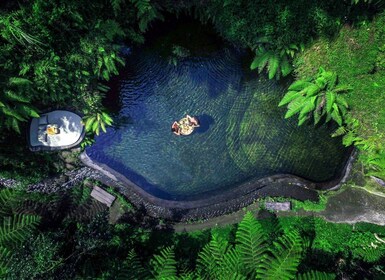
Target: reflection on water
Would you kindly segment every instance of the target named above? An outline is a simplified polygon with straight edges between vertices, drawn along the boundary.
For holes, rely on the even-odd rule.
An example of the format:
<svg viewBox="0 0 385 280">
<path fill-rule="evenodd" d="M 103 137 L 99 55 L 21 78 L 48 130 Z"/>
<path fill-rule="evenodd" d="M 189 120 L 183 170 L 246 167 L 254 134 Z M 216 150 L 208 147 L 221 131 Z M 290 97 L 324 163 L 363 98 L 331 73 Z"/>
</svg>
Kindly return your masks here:
<svg viewBox="0 0 385 280">
<path fill-rule="evenodd" d="M 162 57 L 153 51 L 135 51 L 128 59 L 125 71 L 120 82 L 121 100 L 122 106 L 117 117 L 120 126 L 108 129 L 108 133 L 100 135 L 93 146 L 86 150 L 91 159 L 104 163 L 121 173 L 146 190 L 161 197 L 184 199 L 190 195 L 213 191 L 221 191 L 251 179 L 281 173 L 295 174 L 316 181 L 327 181 L 338 175 L 346 157 L 346 151 L 340 144 L 340 140 L 329 136 L 333 128 L 307 126 L 297 127 L 295 120 L 283 120 L 285 108 L 278 108 L 277 105 L 285 90 L 283 86 L 241 68 L 242 52 L 226 47 L 208 57 L 189 57 L 181 59 L 176 66 L 169 64 L 167 57 Z M 198 116 L 202 126 L 189 136 L 175 136 L 170 129 L 173 121 L 178 120 L 187 114 Z"/>
</svg>

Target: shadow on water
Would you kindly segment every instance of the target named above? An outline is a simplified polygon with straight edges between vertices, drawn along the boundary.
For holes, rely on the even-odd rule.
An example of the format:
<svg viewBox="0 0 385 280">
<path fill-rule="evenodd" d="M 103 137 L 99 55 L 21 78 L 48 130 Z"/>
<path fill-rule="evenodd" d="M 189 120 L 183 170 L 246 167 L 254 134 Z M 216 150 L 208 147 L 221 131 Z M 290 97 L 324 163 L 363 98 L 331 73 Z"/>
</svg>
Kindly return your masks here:
<svg viewBox="0 0 385 280">
<path fill-rule="evenodd" d="M 200 125 L 196 130 L 196 133 L 200 133 L 199 134 L 207 132 L 214 123 L 215 123 L 214 118 L 207 114 L 203 114 L 196 117 L 199 119 Z"/>
</svg>

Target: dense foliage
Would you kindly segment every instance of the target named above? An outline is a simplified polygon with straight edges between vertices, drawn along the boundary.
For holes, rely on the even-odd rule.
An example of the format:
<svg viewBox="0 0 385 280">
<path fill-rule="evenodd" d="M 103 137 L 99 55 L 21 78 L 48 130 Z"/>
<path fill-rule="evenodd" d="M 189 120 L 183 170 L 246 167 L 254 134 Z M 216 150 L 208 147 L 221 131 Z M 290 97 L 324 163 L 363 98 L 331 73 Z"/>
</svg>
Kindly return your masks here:
<svg viewBox="0 0 385 280">
<path fill-rule="evenodd" d="M 383 276 L 383 261 L 385 256 L 384 227 L 367 224 L 350 225 L 329 223 L 319 218 L 277 218 L 273 215 L 257 221 L 251 213 L 247 213 L 239 225 L 214 229 L 210 231 L 187 233 L 173 233 L 168 224 L 140 215 L 140 211 L 133 212 L 129 209 L 115 224 L 111 224 L 103 205 L 89 198 L 90 188 L 82 184 L 69 192 L 64 192 L 59 195 L 33 195 L 16 191 L 0 190 L 0 200 L 4 203 L 1 209 L 0 217 L 3 225 L 0 231 L 0 264 L 1 272 L 8 279 L 170 279 L 272 279 L 330 279 L 343 276 L 356 277 Z"/>
<path fill-rule="evenodd" d="M 279 78 L 293 73 L 298 80 L 292 84 L 280 105 L 290 104 L 286 118 L 298 113 L 300 125 L 313 116 L 315 121 L 334 119 L 340 127 L 334 136 L 345 135 L 343 140 L 346 145 L 354 144 L 362 151 L 361 156 L 367 174 L 385 178 L 385 117 L 383 107 L 385 78 L 385 14 L 375 14 L 385 7 L 380 1 L 289 0 L 269 1 L 225 0 L 203 1 L 97 0 L 89 2 L 74 0 L 4 1 L 0 5 L 0 64 L 2 68 L 0 99 L 0 176 L 29 183 L 61 171 L 57 154 L 32 154 L 27 149 L 24 134 L 28 119 L 50 109 L 67 108 L 83 114 L 87 130 L 97 134 L 113 122 L 101 102 L 109 90 L 104 83 L 118 74 L 128 47 L 144 43 L 144 35 L 150 24 L 163 19 L 163 14 L 191 15 L 206 23 L 211 23 L 222 37 L 236 46 L 250 48 L 254 59 L 249 66 L 261 72 L 267 70 L 269 78 Z M 104 207 L 89 198 L 90 188 L 79 186 L 69 192 L 56 195 L 41 195 L 5 190 L 0 190 L 0 274 L 12 279 L 128 279 L 225 279 L 246 279 L 257 277 L 261 279 L 332 279 L 333 275 L 361 279 L 384 275 L 385 231 L 383 227 L 365 224 L 355 226 L 331 224 L 317 218 L 286 218 L 257 221 L 249 213 L 238 226 L 207 232 L 173 234 L 168 224 L 146 216 L 137 209 L 121 218 L 117 224 L 110 224 Z M 189 54 L 188 46 L 174 46 L 171 62 L 176 64 L 175 57 Z M 349 88 L 340 85 L 348 85 L 351 90 L 342 97 L 341 93 Z"/>
<path fill-rule="evenodd" d="M 138 1 L 117 4 L 103 1 L 94 1 L 86 5 L 80 1 L 37 1 L 26 2 L 19 6 L 10 0 L 0 14 L 0 63 L 3 69 L 1 77 L 2 89 L 0 96 L 0 123 L 2 156 L 6 155 L 7 159 L 1 162 L 3 175 L 28 175 L 24 162 L 35 162 L 35 158 L 25 151 L 26 143 L 23 136 L 17 136 L 8 128 L 24 135 L 25 125 L 20 128 L 21 122 L 27 121 L 29 117 L 38 117 L 37 112 L 56 108 L 67 108 L 84 114 L 90 119 L 98 119 L 91 126 L 93 132 L 105 129 L 105 125 L 112 123 L 105 116 L 101 102 L 107 89 L 101 82 L 118 73 L 118 66 L 124 63 L 118 52 L 126 45 L 143 42 L 142 30 L 146 29 L 149 18 L 146 14 L 150 6 L 142 7 Z M 55 172 L 50 160 L 45 158 L 46 166 L 50 172 Z M 9 138 L 18 138 L 17 142 L 10 142 Z"/>
</svg>

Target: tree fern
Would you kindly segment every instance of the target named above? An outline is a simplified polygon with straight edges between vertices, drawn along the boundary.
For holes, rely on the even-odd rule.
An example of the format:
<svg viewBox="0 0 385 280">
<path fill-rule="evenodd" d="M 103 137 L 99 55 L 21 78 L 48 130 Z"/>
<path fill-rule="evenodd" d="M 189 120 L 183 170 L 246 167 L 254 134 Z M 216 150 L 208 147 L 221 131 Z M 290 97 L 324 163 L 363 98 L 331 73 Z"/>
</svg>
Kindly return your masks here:
<svg viewBox="0 0 385 280">
<path fill-rule="evenodd" d="M 153 260 L 152 261 L 152 265 L 153 269 L 152 272 L 154 279 L 160 280 L 165 279 L 176 279 L 177 275 L 175 256 L 172 248 L 170 247 L 169 247 L 162 250 L 159 255 L 154 256 Z"/>
<path fill-rule="evenodd" d="M 301 239 L 297 231 L 291 231 L 278 239 L 278 241 L 275 241 L 273 246 L 269 248 L 269 252 L 265 254 L 263 259 L 257 268 L 257 278 L 262 279 L 283 279 L 281 280 L 289 279 L 293 279 L 294 277 L 301 259 L 301 255 L 302 247 Z"/>
<path fill-rule="evenodd" d="M 260 225 L 249 211 L 245 216 L 243 220 L 239 223 L 238 228 L 236 233 L 237 249 L 239 252 L 247 270 L 247 272 L 253 274 L 255 270 L 256 266 L 261 259 L 266 250 L 265 244 L 266 240 L 266 236 L 261 225 Z"/>
<path fill-rule="evenodd" d="M 298 280 L 334 280 L 336 276 L 333 274 L 324 272 L 314 271 L 309 271 L 309 272 L 298 274 L 295 279 Z"/>
</svg>

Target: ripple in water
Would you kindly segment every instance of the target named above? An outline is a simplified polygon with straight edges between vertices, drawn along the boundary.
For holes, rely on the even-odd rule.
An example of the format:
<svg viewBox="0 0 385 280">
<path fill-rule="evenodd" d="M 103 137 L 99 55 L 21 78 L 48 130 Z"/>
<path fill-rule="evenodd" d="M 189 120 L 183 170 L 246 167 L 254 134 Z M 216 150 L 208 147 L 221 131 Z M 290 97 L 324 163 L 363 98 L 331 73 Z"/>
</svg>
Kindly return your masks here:
<svg viewBox="0 0 385 280">
<path fill-rule="evenodd" d="M 190 57 L 180 60 L 177 66 L 172 65 L 164 58 L 154 52 L 138 51 L 129 58 L 120 86 L 122 107 L 116 119 L 129 118 L 129 122 L 108 130 L 108 132 L 97 137 L 94 145 L 87 149 L 87 153 L 92 159 L 105 164 L 124 175 L 139 186 L 151 193 L 163 198 L 186 199 L 193 195 L 203 195 L 207 192 L 220 192 L 249 180 L 280 173 L 293 174 L 318 182 L 330 180 L 337 176 L 341 170 L 346 158 L 346 151 L 340 144 L 340 139 L 330 138 L 332 128 L 324 126 L 316 128 L 309 126 L 297 127 L 295 119 L 284 120 L 285 109 L 276 107 L 285 91 L 285 87 L 256 74 L 243 69 L 241 64 L 242 52 L 232 49 L 224 49 L 206 57 Z M 172 122 L 181 118 L 187 114 L 198 116 L 202 125 L 190 136 L 176 136 L 170 131 Z"/>
</svg>

